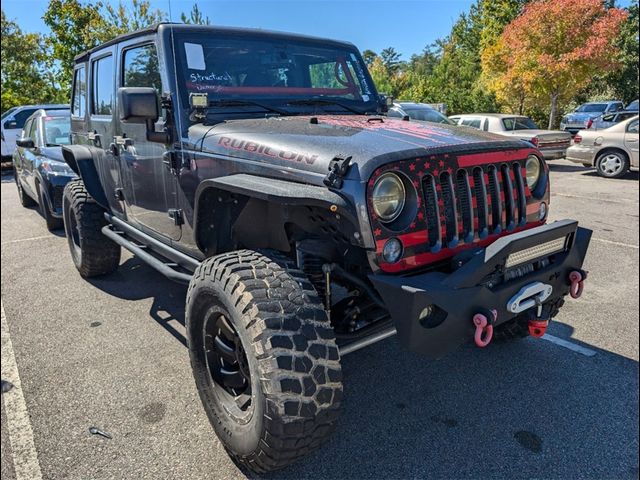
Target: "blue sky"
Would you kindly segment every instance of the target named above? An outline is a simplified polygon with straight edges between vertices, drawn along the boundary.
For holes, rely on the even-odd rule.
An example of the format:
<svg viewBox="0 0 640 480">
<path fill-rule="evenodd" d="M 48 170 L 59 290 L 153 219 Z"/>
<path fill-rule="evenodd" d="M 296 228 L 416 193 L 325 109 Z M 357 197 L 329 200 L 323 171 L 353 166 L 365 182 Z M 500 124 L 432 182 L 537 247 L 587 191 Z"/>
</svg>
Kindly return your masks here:
<svg viewBox="0 0 640 480">
<path fill-rule="evenodd" d="M 307 34 L 351 41 L 362 50 L 371 49 L 377 52 L 391 45 L 403 54 L 403 59 L 408 59 L 411 54 L 421 52 L 425 46 L 448 34 L 453 24 L 461 12 L 468 11 L 473 0 L 261 0 L 201 0 L 197 2 L 201 9 L 215 24 L 270 29 Z M 48 32 L 41 18 L 48 4 L 48 0 L 2 0 L 2 8 L 10 19 L 16 20 L 24 31 Z M 174 20 L 179 20 L 180 11 L 190 12 L 194 0 L 152 0 L 153 6 L 167 12 L 171 9 Z M 619 0 L 618 5 L 627 6 L 631 0 Z M 117 0 L 105 0 L 117 4 Z"/>
</svg>

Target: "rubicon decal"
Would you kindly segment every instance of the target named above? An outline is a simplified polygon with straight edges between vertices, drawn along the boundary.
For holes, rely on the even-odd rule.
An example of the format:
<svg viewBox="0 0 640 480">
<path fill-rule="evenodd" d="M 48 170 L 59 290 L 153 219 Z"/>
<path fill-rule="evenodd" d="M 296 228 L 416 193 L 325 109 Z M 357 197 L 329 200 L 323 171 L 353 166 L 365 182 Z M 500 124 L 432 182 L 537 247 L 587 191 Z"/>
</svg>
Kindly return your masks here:
<svg viewBox="0 0 640 480">
<path fill-rule="evenodd" d="M 242 140 L 222 135 L 217 144 L 225 148 L 253 153 L 272 158 L 278 158 L 289 161 L 304 163 L 311 165 L 318 159 L 317 153 L 312 155 L 285 149 L 274 148 L 270 146 L 256 142 Z"/>
</svg>

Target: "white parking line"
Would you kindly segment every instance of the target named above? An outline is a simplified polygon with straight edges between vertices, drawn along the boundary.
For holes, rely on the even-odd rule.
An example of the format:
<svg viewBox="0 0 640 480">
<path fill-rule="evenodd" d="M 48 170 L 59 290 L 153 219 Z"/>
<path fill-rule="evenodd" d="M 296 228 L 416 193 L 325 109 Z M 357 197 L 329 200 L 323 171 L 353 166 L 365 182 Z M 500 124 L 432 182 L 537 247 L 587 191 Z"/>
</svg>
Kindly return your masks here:
<svg viewBox="0 0 640 480">
<path fill-rule="evenodd" d="M 639 249 L 640 247 L 637 245 L 619 242 L 604 239 L 598 238 L 592 238 L 593 241 L 595 241 L 603 243 L 608 244 L 625 247 L 635 249 Z"/>
<path fill-rule="evenodd" d="M 10 382 L 14 386 L 7 392 L 2 394 L 6 415 L 7 427 L 12 453 L 16 480 L 42 480 L 42 475 L 33 438 L 33 432 L 22 389 L 19 375 L 3 304 L 0 299 L 1 327 L 1 374 L 2 380 Z"/>
<path fill-rule="evenodd" d="M 596 355 L 596 351 L 586 348 L 571 342 L 549 334 L 545 334 L 541 338 L 557 345 L 589 357 Z"/>
<path fill-rule="evenodd" d="M 48 235 L 33 237 L 18 239 L 11 240 L 3 242 L 2 241 L 2 245 L 9 244 L 18 243 L 23 242 L 40 240 L 55 239 L 60 238 L 55 235 Z"/>
</svg>

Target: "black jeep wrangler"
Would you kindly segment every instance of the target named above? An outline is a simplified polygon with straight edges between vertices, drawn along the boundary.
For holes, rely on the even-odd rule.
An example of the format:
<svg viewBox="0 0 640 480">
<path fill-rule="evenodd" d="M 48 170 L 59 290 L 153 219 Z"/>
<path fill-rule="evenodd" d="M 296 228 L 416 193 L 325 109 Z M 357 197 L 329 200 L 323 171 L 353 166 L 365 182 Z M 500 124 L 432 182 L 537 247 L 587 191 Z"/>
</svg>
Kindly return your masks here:
<svg viewBox="0 0 640 480">
<path fill-rule="evenodd" d="M 542 335 L 568 294 L 579 297 L 586 274 L 581 269 L 592 233 L 569 220 L 546 224 L 549 202 L 549 173 L 540 153 L 533 145 L 461 127 L 385 117 L 386 101 L 377 92 L 358 50 L 349 43 L 265 31 L 164 24 L 123 36 L 76 57 L 72 99 L 72 144 L 63 150 L 66 161 L 81 179 L 68 184 L 64 194 L 64 224 L 73 261 L 83 278 L 107 274 L 118 268 L 122 246 L 169 278 L 189 285 L 186 301 L 186 328 L 193 372 L 202 403 L 221 442 L 238 462 L 258 472 L 284 467 L 322 444 L 334 427 L 342 397 L 341 356 L 394 334 L 410 349 L 437 358 L 467 341 L 485 347 L 492 339 Z"/>
</svg>

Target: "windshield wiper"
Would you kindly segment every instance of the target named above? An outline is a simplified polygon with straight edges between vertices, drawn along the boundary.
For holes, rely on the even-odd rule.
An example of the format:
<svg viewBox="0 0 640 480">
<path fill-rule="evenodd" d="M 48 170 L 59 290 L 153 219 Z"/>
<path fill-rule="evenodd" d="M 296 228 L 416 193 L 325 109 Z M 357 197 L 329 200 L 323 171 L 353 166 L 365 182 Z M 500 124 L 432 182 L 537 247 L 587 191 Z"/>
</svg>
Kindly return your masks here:
<svg viewBox="0 0 640 480">
<path fill-rule="evenodd" d="M 354 108 L 336 100 L 323 99 L 317 98 L 310 99 L 306 99 L 292 100 L 287 102 L 287 105 L 307 105 L 311 106 L 316 105 L 336 105 L 346 110 L 359 115 L 362 115 L 366 113 L 366 111 Z"/>
<path fill-rule="evenodd" d="M 221 107 L 244 106 L 256 106 L 268 111 L 282 115 L 290 115 L 290 113 L 284 110 L 275 107 L 251 100 L 240 100 L 222 99 L 220 100 L 213 100 L 209 101 L 209 107 Z"/>
</svg>

